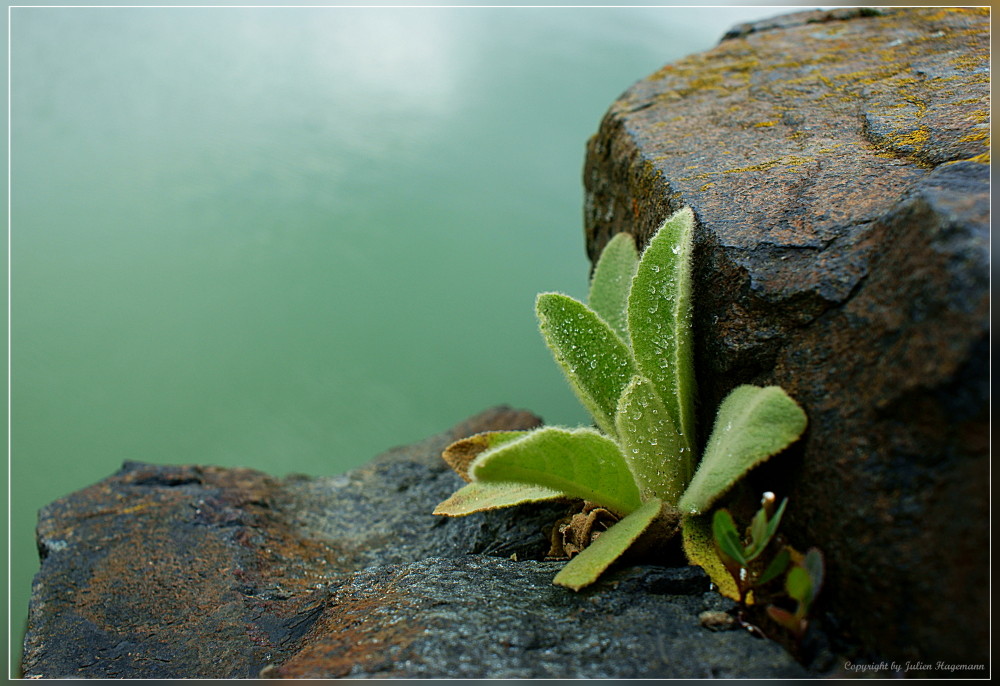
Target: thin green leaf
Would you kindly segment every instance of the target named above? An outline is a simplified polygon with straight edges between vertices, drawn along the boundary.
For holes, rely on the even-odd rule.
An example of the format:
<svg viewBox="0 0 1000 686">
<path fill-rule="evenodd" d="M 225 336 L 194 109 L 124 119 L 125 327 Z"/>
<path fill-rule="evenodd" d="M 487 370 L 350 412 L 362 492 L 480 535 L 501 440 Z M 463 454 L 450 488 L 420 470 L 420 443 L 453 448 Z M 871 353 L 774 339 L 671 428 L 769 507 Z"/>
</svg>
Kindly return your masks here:
<svg viewBox="0 0 1000 686">
<path fill-rule="evenodd" d="M 436 507 L 433 514 L 455 517 L 460 517 L 477 512 L 514 506 L 530 502 L 548 501 L 569 497 L 559 492 L 545 487 L 514 483 L 473 482 L 464 486 Z"/>
<path fill-rule="evenodd" d="M 715 542 L 722 554 L 730 558 L 742 567 L 747 567 L 747 561 L 744 553 L 744 549 L 731 514 L 726 509 L 720 509 L 715 512 L 712 523 L 712 531 Z"/>
<path fill-rule="evenodd" d="M 537 297 L 536 308 L 543 337 L 579 399 L 601 429 L 610 436 L 615 436 L 614 416 L 619 397 L 635 372 L 630 350 L 609 325 L 587 306 L 568 296 L 556 293 L 543 293 Z"/>
<path fill-rule="evenodd" d="M 588 304 L 626 343 L 629 339 L 626 311 L 628 296 L 632 279 L 637 267 L 639 258 L 633 236 L 628 233 L 618 233 L 606 245 L 599 258 L 595 268 L 588 299 Z"/>
<path fill-rule="evenodd" d="M 790 569 L 786 578 L 786 591 L 788 595 L 799 603 L 807 603 L 811 595 L 811 590 L 812 584 L 808 572 L 802 567 L 796 565 Z"/>
<path fill-rule="evenodd" d="M 748 558 L 761 548 L 760 543 L 765 537 L 767 532 L 767 511 L 762 507 L 757 511 L 752 520 L 750 530 L 750 538 L 751 544 L 749 547 Z"/>
<path fill-rule="evenodd" d="M 516 482 L 542 486 L 568 495 L 597 503 L 620 515 L 625 515 L 637 509 L 641 503 L 639 490 L 616 443 L 593 429 L 583 428 L 570 430 L 554 427 L 544 427 L 531 432 L 523 437 L 483 453 L 471 464 L 470 473 L 474 481 L 493 482 Z"/>
<path fill-rule="evenodd" d="M 651 240 L 642 256 L 631 287 L 628 304 L 628 324 L 633 352 L 639 372 L 655 384 L 676 426 L 690 450 L 694 441 L 694 402 L 695 388 L 691 326 L 691 258 L 693 250 L 694 216 L 690 208 L 684 208 L 668 218 Z"/>
<path fill-rule="evenodd" d="M 757 585 L 762 585 L 776 578 L 787 569 L 790 559 L 790 554 L 788 549 L 783 547 L 756 581 Z"/>
<path fill-rule="evenodd" d="M 685 516 L 682 520 L 682 531 L 684 552 L 690 562 L 703 568 L 722 595 L 734 600 L 740 600 L 739 590 L 733 577 L 721 559 L 714 541 L 712 530 L 712 517 L 702 515 L 700 516 Z"/>
<path fill-rule="evenodd" d="M 713 503 L 752 468 L 785 448 L 800 437 L 805 429 L 807 421 L 805 413 L 779 386 L 763 388 L 746 385 L 735 388 L 720 406 L 715 424 L 700 464 L 687 490 L 679 503 L 679 510 L 688 513 L 706 512 Z"/>
<path fill-rule="evenodd" d="M 773 517 L 767 520 L 766 509 L 762 507 L 755 516 L 754 521 L 754 526 L 760 528 L 760 532 L 754 531 L 751 545 L 747 554 L 747 559 L 752 560 L 761 554 L 766 548 L 776 533 L 787 504 L 787 498 L 784 498 L 778 508 Z M 758 518 L 763 520 L 762 524 L 758 525 Z"/>
<path fill-rule="evenodd" d="M 769 519 L 763 545 L 766 545 L 774 536 L 781 522 L 788 500 L 786 497 L 782 501 L 774 515 Z"/>
<path fill-rule="evenodd" d="M 691 477 L 692 454 L 678 435 L 670 416 L 651 381 L 639 376 L 634 376 L 620 398 L 616 414 L 616 427 L 622 452 L 635 478 L 643 498 L 656 497 L 672 504 L 678 501 Z"/>
<path fill-rule="evenodd" d="M 569 561 L 553 580 L 554 584 L 564 586 L 577 591 L 593 582 L 638 539 L 660 513 L 662 502 L 654 498 L 647 502 L 604 532 L 589 546 Z"/>
</svg>

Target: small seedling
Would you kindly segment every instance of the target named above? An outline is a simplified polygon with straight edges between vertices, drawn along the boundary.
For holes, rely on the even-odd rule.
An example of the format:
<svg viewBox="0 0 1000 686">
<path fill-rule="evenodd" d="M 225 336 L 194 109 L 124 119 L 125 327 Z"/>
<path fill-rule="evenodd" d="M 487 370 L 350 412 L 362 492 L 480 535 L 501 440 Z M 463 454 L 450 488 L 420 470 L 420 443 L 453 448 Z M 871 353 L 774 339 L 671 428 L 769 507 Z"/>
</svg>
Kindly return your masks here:
<svg viewBox="0 0 1000 686">
<path fill-rule="evenodd" d="M 719 564 L 712 541 L 707 512 L 743 475 L 799 438 L 806 426 L 805 412 L 779 387 L 738 386 L 723 400 L 699 464 L 695 453 L 693 342 L 691 330 L 691 257 L 693 252 L 694 214 L 686 207 L 666 220 L 640 257 L 630 234 L 619 234 L 610 241 L 596 265 L 587 305 L 560 293 L 540 293 L 535 304 L 541 332 L 574 391 L 593 418 L 598 429 L 545 426 L 532 431 L 484 433 L 451 445 L 443 457 L 469 483 L 436 508 L 435 514 L 457 516 L 528 502 L 567 498 L 580 499 L 609 511 L 618 521 L 595 537 L 555 576 L 554 583 L 578 590 L 592 583 L 644 533 L 655 531 L 662 540 L 690 527 L 697 535 L 685 537 L 685 549 L 697 564 Z"/>
<path fill-rule="evenodd" d="M 775 605 L 768 605 L 767 613 L 773 620 L 788 630 L 800 641 L 808 627 L 808 621 L 813 604 L 822 586 L 824 575 L 824 563 L 822 555 L 818 549 L 811 547 L 804 556 L 798 554 L 790 567 L 785 580 L 785 591 L 795 604 L 795 611 L 791 612 Z"/>
<path fill-rule="evenodd" d="M 776 578 L 785 571 L 789 563 L 789 550 L 783 547 L 765 568 L 751 564 L 760 557 L 773 539 L 787 504 L 787 498 L 774 510 L 775 498 L 773 493 L 767 492 L 762 499 L 762 505 L 753 518 L 745 543 L 738 531 L 730 512 L 725 509 L 716 510 L 713 519 L 713 537 L 718 556 L 736 586 L 741 606 L 745 606 L 750 591 Z"/>
<path fill-rule="evenodd" d="M 768 604 L 765 609 L 768 616 L 791 633 L 797 640 L 801 640 L 807 628 L 810 611 L 822 584 L 824 567 L 822 555 L 818 549 L 812 548 L 804 556 L 789 545 L 781 545 L 767 565 L 761 564 L 762 555 L 774 539 L 787 502 L 786 498 L 776 509 L 774 494 L 765 492 L 761 505 L 744 537 L 740 536 L 730 513 L 724 509 L 716 510 L 713 519 L 713 536 L 718 558 L 729 574 L 729 579 L 712 577 L 717 586 L 728 585 L 730 579 L 738 594 L 740 607 L 736 619 L 745 627 L 759 633 L 759 629 L 744 620 L 746 608 L 751 599 L 767 602 L 756 596 L 765 596 L 764 586 L 785 574 L 783 603 L 788 600 L 794 602 L 795 610 L 791 611 L 774 604 Z"/>
</svg>

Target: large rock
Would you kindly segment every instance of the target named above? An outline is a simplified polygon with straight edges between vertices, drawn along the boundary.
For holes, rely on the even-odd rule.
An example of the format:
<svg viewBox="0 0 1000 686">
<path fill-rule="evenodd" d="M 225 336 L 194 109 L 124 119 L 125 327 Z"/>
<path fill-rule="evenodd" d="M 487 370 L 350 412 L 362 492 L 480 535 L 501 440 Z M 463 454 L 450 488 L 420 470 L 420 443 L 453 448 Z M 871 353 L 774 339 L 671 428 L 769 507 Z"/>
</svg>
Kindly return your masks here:
<svg viewBox="0 0 1000 686">
<path fill-rule="evenodd" d="M 717 634 L 700 627 L 698 613 L 727 607 L 698 568 L 647 568 L 619 573 L 583 595 L 550 584 L 557 565 L 539 561 L 548 549 L 547 529 L 568 510 L 566 504 L 550 504 L 447 519 L 430 515 L 433 506 L 462 484 L 439 457 L 447 443 L 480 431 L 530 428 L 540 421 L 530 414 L 499 407 L 417 445 L 396 449 L 345 475 L 325 478 L 293 477 L 278 479 L 251 470 L 127 463 L 119 473 L 43 508 L 37 530 L 42 566 L 35 578 L 22 666 L 26 677 L 145 678 L 328 677 L 351 676 L 469 677 L 546 676 L 800 676 L 806 673 L 779 646 L 733 631 Z"/>
<path fill-rule="evenodd" d="M 806 12 L 736 28 L 714 49 L 667 66 L 629 89 L 611 108 L 589 145 L 585 172 L 587 248 L 592 259 L 619 230 L 633 232 L 644 243 L 668 213 L 689 204 L 696 213 L 695 320 L 702 434 L 722 396 L 739 383 L 781 384 L 807 409 L 811 426 L 801 446 L 755 474 L 762 487 L 785 487 L 791 499 L 784 529 L 798 547 L 820 546 L 828 563 L 824 602 L 847 632 L 881 655 L 905 661 L 988 664 L 989 378 L 989 9 L 934 8 Z"/>
<path fill-rule="evenodd" d="M 726 678 L 755 677 L 792 678 L 808 675 L 777 644 L 757 639 L 742 631 L 713 632 L 699 626 L 699 613 L 724 606 L 699 567 L 639 567 L 620 571 L 583 593 L 572 593 L 550 583 L 562 562 L 515 562 L 494 557 L 468 556 L 448 559 L 435 558 L 412 564 L 374 568 L 358 573 L 335 590 L 327 612 L 317 623 L 308 645 L 282 665 L 263 674 L 291 678 L 371 677 L 380 678 Z"/>
</svg>

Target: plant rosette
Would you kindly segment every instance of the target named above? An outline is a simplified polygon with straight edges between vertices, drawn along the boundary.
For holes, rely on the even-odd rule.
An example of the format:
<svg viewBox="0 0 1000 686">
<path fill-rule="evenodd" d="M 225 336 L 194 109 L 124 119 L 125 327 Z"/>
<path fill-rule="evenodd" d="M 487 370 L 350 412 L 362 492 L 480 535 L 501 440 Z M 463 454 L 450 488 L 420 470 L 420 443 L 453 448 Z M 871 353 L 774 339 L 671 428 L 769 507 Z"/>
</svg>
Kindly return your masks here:
<svg viewBox="0 0 1000 686">
<path fill-rule="evenodd" d="M 525 503 L 562 499 L 582 499 L 592 511 L 596 506 L 612 514 L 608 528 L 594 531 L 554 579 L 554 583 L 578 590 L 592 583 L 651 528 L 664 541 L 683 529 L 685 551 L 692 562 L 703 566 L 725 595 L 740 597 L 714 546 L 710 509 L 745 473 L 798 440 L 808 423 L 804 411 L 779 387 L 738 386 L 722 401 L 699 463 L 696 454 L 694 423 L 695 384 L 691 322 L 692 293 L 691 262 L 695 221 L 691 208 L 684 208 L 667 218 L 640 257 L 631 234 L 620 233 L 607 244 L 596 265 L 587 304 L 560 293 L 541 293 L 535 302 L 541 333 L 578 398 L 594 419 L 596 428 L 543 427 L 530 431 L 487 432 L 456 442 L 447 448 L 442 457 L 468 483 L 435 509 L 435 515 L 458 516 Z"/>
</svg>

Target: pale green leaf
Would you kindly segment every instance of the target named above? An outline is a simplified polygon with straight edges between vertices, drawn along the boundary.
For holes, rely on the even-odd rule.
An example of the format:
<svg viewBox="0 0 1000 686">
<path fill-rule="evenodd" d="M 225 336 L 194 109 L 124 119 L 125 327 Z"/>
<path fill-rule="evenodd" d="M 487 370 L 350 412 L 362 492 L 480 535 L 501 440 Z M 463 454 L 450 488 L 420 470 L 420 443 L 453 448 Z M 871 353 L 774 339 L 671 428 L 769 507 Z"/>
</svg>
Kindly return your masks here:
<svg viewBox="0 0 1000 686">
<path fill-rule="evenodd" d="M 563 370 L 576 394 L 597 424 L 608 435 L 615 436 L 614 416 L 619 397 L 634 373 L 634 367 L 629 349 L 618 335 L 589 307 L 566 295 L 555 293 L 543 293 L 538 296 L 536 307 L 541 331 L 557 362 Z"/>
<path fill-rule="evenodd" d="M 619 400 L 616 416 L 616 427 L 622 452 L 632 471 L 643 498 L 657 497 L 671 504 L 677 503 L 691 477 L 693 470 L 691 466 L 693 455 L 677 432 L 670 416 L 651 381 L 639 376 L 634 376 Z"/>
<path fill-rule="evenodd" d="M 713 429 L 700 464 L 679 505 L 681 512 L 695 514 L 707 511 L 709 507 L 752 468 L 781 451 L 801 436 L 806 427 L 807 421 L 804 411 L 780 387 L 774 386 L 763 388 L 744 384 L 733 390 L 721 404 Z"/>
<path fill-rule="evenodd" d="M 626 310 L 628 296 L 632 279 L 637 267 L 639 257 L 633 236 L 628 233 L 618 233 L 608 243 L 603 250 L 595 267 L 588 298 L 588 304 L 626 343 L 629 339 Z"/>
<path fill-rule="evenodd" d="M 602 533 L 593 543 L 569 561 L 553 580 L 554 584 L 578 590 L 591 584 L 638 539 L 660 513 L 662 502 L 655 498 L 646 502 L 639 508 Z"/>
<path fill-rule="evenodd" d="M 689 451 L 694 444 L 694 401 L 695 389 L 691 324 L 691 259 L 693 250 L 694 216 L 690 208 L 684 208 L 668 218 L 651 240 L 641 257 L 628 300 L 628 325 L 633 353 L 639 372 L 654 383 Z"/>
<path fill-rule="evenodd" d="M 459 517 L 481 511 L 509 507 L 526 503 L 554 500 L 568 497 L 561 493 L 544 487 L 515 483 L 497 483 L 473 482 L 464 486 L 436 507 L 432 514 Z"/>
<path fill-rule="evenodd" d="M 683 545 L 686 556 L 690 562 L 703 568 L 717 588 L 719 593 L 734 600 L 740 600 L 740 593 L 735 581 L 720 558 L 714 542 L 713 529 L 713 518 L 707 515 L 700 516 L 685 516 L 682 520 L 682 527 Z"/>
<path fill-rule="evenodd" d="M 471 464 L 470 473 L 474 481 L 491 482 L 516 482 L 541 486 L 599 504 L 620 515 L 628 514 L 639 507 L 641 503 L 639 491 L 616 443 L 593 429 L 581 428 L 572 430 L 555 427 L 543 427 L 515 440 L 483 453 Z"/>
</svg>

